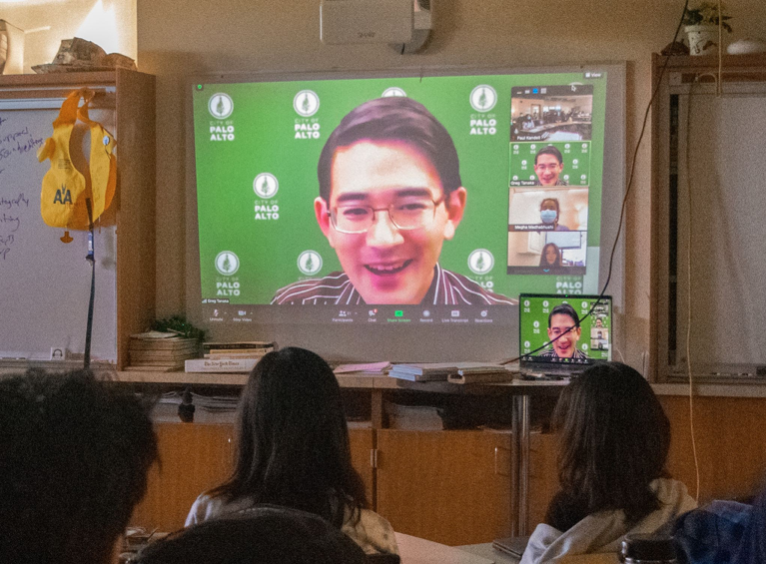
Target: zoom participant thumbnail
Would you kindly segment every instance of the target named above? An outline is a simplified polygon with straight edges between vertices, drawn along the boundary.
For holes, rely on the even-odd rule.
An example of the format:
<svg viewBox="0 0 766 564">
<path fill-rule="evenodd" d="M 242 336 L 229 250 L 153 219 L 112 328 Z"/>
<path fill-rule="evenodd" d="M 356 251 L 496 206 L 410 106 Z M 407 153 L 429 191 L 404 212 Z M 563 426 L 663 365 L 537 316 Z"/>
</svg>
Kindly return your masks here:
<svg viewBox="0 0 766 564">
<path fill-rule="evenodd" d="M 511 142 L 518 141 L 532 142 L 537 141 L 590 141 L 592 136 L 593 85 L 571 84 L 570 85 L 514 87 L 511 92 Z"/>
<path fill-rule="evenodd" d="M 546 187 L 575 185 L 588 186 L 590 179 L 590 142 L 569 142 L 541 144 L 537 143 L 516 143 L 512 142 L 510 146 L 510 186 L 542 186 Z"/>
<path fill-rule="evenodd" d="M 537 187 L 511 187 L 509 199 L 508 252 L 508 274 L 565 274 L 578 275 L 585 274 L 587 246 L 588 204 L 588 187 L 556 187 L 551 188 Z"/>
<path fill-rule="evenodd" d="M 455 236 L 465 210 L 467 193 L 460 176 L 458 155 L 452 138 L 445 128 L 422 104 L 405 97 L 387 97 L 365 102 L 348 113 L 329 137 L 320 155 L 318 166 L 319 194 L 314 201 L 315 216 L 321 230 L 336 253 L 343 270 L 320 278 L 298 281 L 278 290 L 271 303 L 307 305 L 345 304 L 513 305 L 517 301 L 486 290 L 465 276 L 442 268 L 439 261 L 443 244 Z"/>
</svg>

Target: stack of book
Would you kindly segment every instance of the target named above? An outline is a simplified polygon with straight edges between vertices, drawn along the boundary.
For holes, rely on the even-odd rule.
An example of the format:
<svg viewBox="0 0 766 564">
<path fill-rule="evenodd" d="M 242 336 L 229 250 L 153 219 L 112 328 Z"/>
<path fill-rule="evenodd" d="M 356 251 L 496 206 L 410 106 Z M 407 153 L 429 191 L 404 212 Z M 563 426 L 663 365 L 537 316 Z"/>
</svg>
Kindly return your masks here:
<svg viewBox="0 0 766 564">
<path fill-rule="evenodd" d="M 473 383 L 504 382 L 513 380 L 513 374 L 502 366 L 496 364 L 469 362 L 460 363 L 435 363 L 401 364 L 394 365 L 388 375 L 400 379 L 418 382 L 439 381 L 447 381 L 460 384 Z"/>
<path fill-rule="evenodd" d="M 185 361 L 185 372 L 217 372 L 221 373 L 234 372 L 250 372 L 260 359 L 267 353 L 277 349 L 276 343 L 260 341 L 242 341 L 238 342 L 211 342 L 203 343 L 204 358 Z"/>
<path fill-rule="evenodd" d="M 183 369 L 185 360 L 198 357 L 199 351 L 199 341 L 195 338 L 184 338 L 175 333 L 170 333 L 155 331 L 133 335 L 130 339 L 129 352 L 130 365 L 125 369 L 129 371 L 159 371 L 163 372 L 174 371 Z"/>
</svg>

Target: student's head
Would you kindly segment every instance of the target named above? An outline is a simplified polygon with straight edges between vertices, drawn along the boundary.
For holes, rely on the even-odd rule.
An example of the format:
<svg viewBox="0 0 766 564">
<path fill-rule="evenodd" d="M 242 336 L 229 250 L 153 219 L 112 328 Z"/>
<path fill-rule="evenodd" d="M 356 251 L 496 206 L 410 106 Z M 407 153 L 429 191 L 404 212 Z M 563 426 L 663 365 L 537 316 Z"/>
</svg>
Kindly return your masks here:
<svg viewBox="0 0 766 564">
<path fill-rule="evenodd" d="M 322 151 L 318 166 L 320 194 L 314 204 L 316 218 L 322 231 L 336 252 L 344 271 L 365 302 L 372 304 L 418 304 L 428 291 L 444 241 L 452 239 L 462 218 L 466 200 L 466 191 L 461 181 L 457 151 L 450 135 L 441 123 L 421 104 L 407 97 L 388 97 L 365 102 L 347 114 L 329 137 Z"/>
<path fill-rule="evenodd" d="M 572 306 L 566 303 L 555 306 L 550 312 L 548 322 L 548 337 L 551 341 L 555 340 L 552 345 L 554 351 L 559 358 L 572 358 L 575 353 L 576 347 L 581 335 L 580 321 L 576 312 Z"/>
<path fill-rule="evenodd" d="M 564 168 L 562 153 L 555 147 L 550 145 L 539 150 L 536 155 L 534 169 L 541 185 L 546 186 L 556 186 L 559 180 L 559 176 Z"/>
<path fill-rule="evenodd" d="M 266 354 L 254 368 L 242 393 L 236 426 L 237 452 L 234 471 L 230 480 L 210 493 L 232 499 L 248 497 L 259 503 L 268 503 L 290 507 L 318 514 L 338 526 L 342 525 L 344 509 L 354 511 L 367 505 L 362 481 L 351 465 L 348 433 L 339 385 L 332 370 L 322 358 L 310 351 L 298 348 L 287 348 Z"/>
<path fill-rule="evenodd" d="M 147 471 L 157 456 L 156 438 L 146 411 L 136 398 L 96 379 L 88 372 L 46 375 L 40 371 L 0 381 L 0 524 L 4 532 L 0 535 L 0 562 L 51 564 L 105 564 L 112 561 L 116 546 L 135 506 L 145 494 Z"/>
<path fill-rule="evenodd" d="M 546 198 L 541 201 L 540 210 L 541 221 L 545 224 L 549 224 L 558 225 L 560 217 L 560 206 L 558 198 Z"/>
<path fill-rule="evenodd" d="M 670 444 L 670 424 L 649 383 L 631 367 L 620 363 L 611 362 L 592 366 L 587 369 L 564 390 L 554 411 L 553 424 L 559 435 L 559 474 L 561 489 L 585 506 L 588 513 L 603 510 L 623 509 L 629 522 L 635 522 L 659 506 L 658 501 L 649 488 L 650 481 L 665 475 L 665 466 Z"/>
<path fill-rule="evenodd" d="M 562 266 L 561 259 L 561 252 L 558 246 L 554 243 L 547 243 L 543 248 L 540 261 L 540 267 L 547 268 Z"/>
<path fill-rule="evenodd" d="M 284 507 L 259 506 L 252 509 L 238 513 L 232 518 L 208 521 L 181 531 L 163 541 L 158 541 L 141 552 L 136 564 L 363 564 L 367 561 L 363 550 L 347 535 L 316 515 Z"/>
</svg>

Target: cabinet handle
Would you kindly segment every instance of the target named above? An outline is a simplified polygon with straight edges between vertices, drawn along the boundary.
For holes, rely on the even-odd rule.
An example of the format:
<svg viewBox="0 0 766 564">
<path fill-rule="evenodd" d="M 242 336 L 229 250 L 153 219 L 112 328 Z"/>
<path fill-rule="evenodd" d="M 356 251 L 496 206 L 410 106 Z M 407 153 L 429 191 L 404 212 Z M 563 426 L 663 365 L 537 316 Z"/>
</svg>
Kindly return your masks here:
<svg viewBox="0 0 766 564">
<path fill-rule="evenodd" d="M 376 449 L 371 449 L 370 452 L 370 464 L 372 468 L 377 469 L 378 465 L 378 450 Z"/>
</svg>

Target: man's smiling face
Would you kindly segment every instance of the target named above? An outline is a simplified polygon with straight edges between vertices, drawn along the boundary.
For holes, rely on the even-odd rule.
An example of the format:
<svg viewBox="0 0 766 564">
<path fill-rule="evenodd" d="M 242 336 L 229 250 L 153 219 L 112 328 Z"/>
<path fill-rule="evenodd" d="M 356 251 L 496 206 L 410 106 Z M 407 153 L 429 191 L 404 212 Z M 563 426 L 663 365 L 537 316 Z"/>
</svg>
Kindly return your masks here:
<svg viewBox="0 0 766 564">
<path fill-rule="evenodd" d="M 336 252 L 342 268 L 367 304 L 419 304 L 426 294 L 434 276 L 434 268 L 439 259 L 444 239 L 451 239 L 462 217 L 466 195 L 465 189 L 460 187 L 445 197 L 441 180 L 433 164 L 414 146 L 402 141 L 373 141 L 363 139 L 349 146 L 339 148 L 334 157 L 331 172 L 330 204 L 320 197 L 315 200 L 315 213 L 321 229 Z M 330 217 L 330 211 L 338 215 L 339 207 L 346 210 L 347 217 L 362 213 L 363 208 L 374 209 L 372 224 L 362 233 L 345 233 L 336 229 Z M 413 210 L 424 204 L 432 206 L 436 207 L 421 227 L 404 230 L 396 226 L 387 210 Z"/>
</svg>

